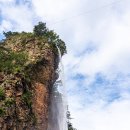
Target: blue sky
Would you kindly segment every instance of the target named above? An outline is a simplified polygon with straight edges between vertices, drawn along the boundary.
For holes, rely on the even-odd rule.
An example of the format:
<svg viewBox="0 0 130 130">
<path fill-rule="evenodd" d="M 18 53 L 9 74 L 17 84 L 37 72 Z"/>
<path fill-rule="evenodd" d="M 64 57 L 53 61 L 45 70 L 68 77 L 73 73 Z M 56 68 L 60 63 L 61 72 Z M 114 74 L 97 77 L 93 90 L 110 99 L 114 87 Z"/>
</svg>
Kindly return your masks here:
<svg viewBox="0 0 130 130">
<path fill-rule="evenodd" d="M 40 21 L 46 22 L 48 27 L 55 30 L 66 43 L 68 52 L 63 58 L 64 69 L 65 73 L 65 80 L 66 86 L 68 93 L 68 102 L 71 113 L 73 118 L 72 122 L 78 130 L 130 130 L 129 119 L 130 121 L 130 51 L 130 1 L 128 0 L 82 0 L 23 0 L 19 1 L 13 0 L 0 0 L 0 35 L 4 31 L 32 31 L 34 24 Z"/>
</svg>

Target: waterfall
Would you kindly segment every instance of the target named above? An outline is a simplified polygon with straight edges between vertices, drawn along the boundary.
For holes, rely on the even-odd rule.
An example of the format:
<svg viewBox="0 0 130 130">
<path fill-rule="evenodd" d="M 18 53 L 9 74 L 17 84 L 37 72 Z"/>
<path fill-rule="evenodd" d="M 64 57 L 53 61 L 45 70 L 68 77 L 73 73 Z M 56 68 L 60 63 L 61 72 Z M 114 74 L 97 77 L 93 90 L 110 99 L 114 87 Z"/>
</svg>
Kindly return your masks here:
<svg viewBox="0 0 130 130">
<path fill-rule="evenodd" d="M 51 103 L 49 112 L 48 129 L 46 130 L 68 130 L 67 123 L 67 115 L 66 117 L 67 109 L 67 103 L 66 92 L 64 80 L 64 71 L 62 61 L 61 52 L 58 46 L 56 44 L 57 50 L 58 48 L 59 62 L 58 69 L 56 70 L 56 74 L 57 73 L 59 77 L 58 78 L 54 84 L 52 91 L 51 98 Z"/>
</svg>

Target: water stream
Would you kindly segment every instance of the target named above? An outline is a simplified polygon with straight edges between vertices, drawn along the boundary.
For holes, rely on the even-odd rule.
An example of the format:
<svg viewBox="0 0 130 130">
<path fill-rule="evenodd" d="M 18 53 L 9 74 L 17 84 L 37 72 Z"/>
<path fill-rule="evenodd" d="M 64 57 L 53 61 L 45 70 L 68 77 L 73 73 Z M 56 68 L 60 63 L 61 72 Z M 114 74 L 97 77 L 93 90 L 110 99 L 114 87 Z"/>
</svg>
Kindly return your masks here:
<svg viewBox="0 0 130 130">
<path fill-rule="evenodd" d="M 56 44 L 58 50 L 59 58 L 59 63 L 58 68 L 56 72 L 59 76 L 59 77 L 56 81 L 53 87 L 52 93 L 51 96 L 51 103 L 49 113 L 49 120 L 48 129 L 46 130 L 68 130 L 67 125 L 67 120 L 66 116 L 67 110 L 67 103 L 66 92 L 64 80 L 64 71 L 63 67 L 61 54 L 60 50 Z"/>
</svg>

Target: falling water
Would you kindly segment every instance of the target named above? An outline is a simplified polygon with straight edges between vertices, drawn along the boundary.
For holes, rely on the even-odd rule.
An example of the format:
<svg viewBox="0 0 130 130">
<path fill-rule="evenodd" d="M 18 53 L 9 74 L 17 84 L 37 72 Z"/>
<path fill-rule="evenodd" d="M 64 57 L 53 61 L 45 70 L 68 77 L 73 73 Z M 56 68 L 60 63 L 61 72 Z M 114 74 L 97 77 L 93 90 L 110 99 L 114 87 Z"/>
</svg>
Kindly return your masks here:
<svg viewBox="0 0 130 130">
<path fill-rule="evenodd" d="M 67 105 L 66 94 L 64 80 L 64 74 L 62 61 L 61 57 L 61 53 L 59 48 L 56 44 L 57 50 L 58 48 L 59 59 L 59 63 L 58 68 L 56 72 L 59 76 L 59 77 L 56 81 L 53 87 L 51 98 L 51 102 L 49 114 L 49 120 L 48 129 L 46 130 L 68 130 L 67 125 L 66 113 L 67 111 Z"/>
</svg>

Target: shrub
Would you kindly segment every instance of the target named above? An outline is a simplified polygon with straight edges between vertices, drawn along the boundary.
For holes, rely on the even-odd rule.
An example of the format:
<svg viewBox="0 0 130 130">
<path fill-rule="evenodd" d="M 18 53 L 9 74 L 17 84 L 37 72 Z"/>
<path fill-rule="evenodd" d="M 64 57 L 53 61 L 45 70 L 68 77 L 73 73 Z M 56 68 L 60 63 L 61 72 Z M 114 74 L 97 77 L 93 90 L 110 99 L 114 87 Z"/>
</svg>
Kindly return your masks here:
<svg viewBox="0 0 130 130">
<path fill-rule="evenodd" d="M 7 32 L 3 32 L 4 36 L 7 38 L 11 36 L 19 34 L 18 32 L 13 32 L 9 31 Z"/>
<path fill-rule="evenodd" d="M 19 52 L 15 52 L 7 51 L 1 48 L 0 49 L 0 71 L 2 71 L 8 73 L 16 73 L 22 70 L 27 60 L 27 55 L 25 53 Z"/>
<path fill-rule="evenodd" d="M 0 117 L 4 116 L 5 115 L 5 111 L 4 108 L 1 107 L 0 110 Z"/>
<path fill-rule="evenodd" d="M 30 109 L 32 104 L 31 97 L 32 99 L 32 93 L 29 91 L 27 91 L 23 93 L 22 98 L 22 99 L 26 104 Z"/>
<path fill-rule="evenodd" d="M 5 98 L 5 92 L 4 88 L 0 87 L 0 100 L 4 100 Z"/>
<path fill-rule="evenodd" d="M 14 99 L 12 98 L 7 98 L 5 101 L 5 106 L 10 107 L 15 103 Z"/>
</svg>

